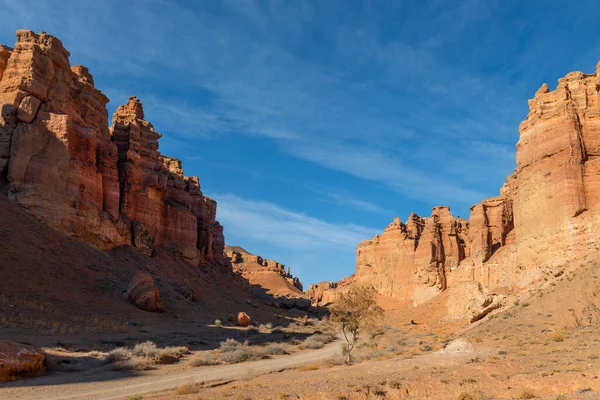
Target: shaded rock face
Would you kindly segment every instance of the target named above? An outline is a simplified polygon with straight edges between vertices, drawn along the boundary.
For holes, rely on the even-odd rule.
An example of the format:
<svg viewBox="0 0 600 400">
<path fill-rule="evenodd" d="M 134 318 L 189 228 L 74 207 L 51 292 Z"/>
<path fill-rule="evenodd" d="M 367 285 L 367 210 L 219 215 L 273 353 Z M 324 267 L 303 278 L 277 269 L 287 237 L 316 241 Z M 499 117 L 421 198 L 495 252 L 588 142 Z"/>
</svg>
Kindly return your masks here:
<svg viewBox="0 0 600 400">
<path fill-rule="evenodd" d="M 158 288 L 155 286 L 154 281 L 151 275 L 147 273 L 137 273 L 132 279 L 128 286 L 127 295 L 128 301 L 143 311 L 154 312 L 162 312 L 166 311 L 159 294 Z"/>
<path fill-rule="evenodd" d="M 420 305 L 448 288 L 455 305 L 449 307 L 449 316 L 476 319 L 490 307 L 489 298 L 500 299 L 493 292 L 511 293 L 554 274 L 568 266 L 576 266 L 589 252 L 599 249 L 600 194 L 600 62 L 594 74 L 573 72 L 558 80 L 557 88 L 551 92 L 545 83 L 529 102 L 529 113 L 519 127 L 515 172 L 508 177 L 498 196 L 487 199 L 472 207 L 469 221 L 453 217 L 447 207 L 434 207 L 431 217 L 423 218 L 412 214 L 404 224 L 397 218 L 379 235 L 360 244 L 357 249 L 356 282 L 373 285 L 381 294 L 413 301 L 413 305 Z M 312 297 L 321 301 L 323 290 L 315 286 Z M 467 303 L 459 299 L 466 296 Z"/>
<path fill-rule="evenodd" d="M 158 140 L 161 136 L 145 118 L 141 102 L 134 96 L 114 113 L 112 128 L 108 127 L 107 99 L 94 85 L 93 78 L 84 66 L 70 66 L 68 53 L 58 39 L 44 33 L 38 35 L 29 31 L 18 31 L 14 50 L 0 45 L 0 187 L 4 187 L 10 199 L 16 201 L 54 228 L 75 238 L 106 249 L 121 245 L 132 245 L 150 256 L 157 246 L 178 254 L 195 264 L 206 262 L 223 265 L 223 229 L 216 219 L 216 202 L 201 193 L 198 177 L 185 177 L 179 160 L 161 155 L 158 151 Z"/>
<path fill-rule="evenodd" d="M 44 355 L 35 348 L 35 347 L 18 343 L 2 340 L 0 343 L 0 382 L 6 382 L 40 375 L 44 373 Z"/>
</svg>

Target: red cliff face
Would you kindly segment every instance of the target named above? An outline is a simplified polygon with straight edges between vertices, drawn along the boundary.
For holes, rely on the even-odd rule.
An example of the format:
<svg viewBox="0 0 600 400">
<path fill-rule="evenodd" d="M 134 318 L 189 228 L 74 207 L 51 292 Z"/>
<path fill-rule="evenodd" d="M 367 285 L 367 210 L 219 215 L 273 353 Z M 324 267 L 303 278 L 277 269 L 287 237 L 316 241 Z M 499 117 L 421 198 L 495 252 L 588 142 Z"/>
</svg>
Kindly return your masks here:
<svg viewBox="0 0 600 400">
<path fill-rule="evenodd" d="M 461 303 L 456 299 L 477 298 L 483 310 L 497 307 L 495 292 L 510 293 L 558 273 L 563 269 L 575 268 L 586 255 L 600 248 L 598 231 L 600 216 L 600 63 L 595 74 L 571 73 L 559 80 L 556 90 L 550 91 L 545 83 L 529 102 L 530 111 L 519 127 L 520 138 L 517 144 L 516 169 L 507 179 L 498 196 L 487 199 L 472 207 L 469 221 L 454 218 L 447 207 L 434 207 L 431 217 L 422 218 L 412 214 L 404 225 L 397 217 L 381 234 L 358 245 L 355 282 L 373 285 L 381 294 L 412 301 L 417 306 L 445 290 L 450 290 L 449 316 L 456 317 L 467 314 L 478 319 L 482 314 L 469 309 L 468 299 Z M 325 288 L 328 293 L 335 288 Z"/>
<path fill-rule="evenodd" d="M 134 96 L 114 113 L 112 127 L 108 128 L 107 99 L 94 85 L 93 79 L 86 67 L 69 65 L 69 54 L 58 39 L 44 33 L 38 35 L 29 31 L 18 31 L 15 48 L 0 47 L 0 106 L 2 110 L 0 125 L 0 186 L 4 187 L 10 199 L 18 202 L 51 226 L 73 237 L 105 249 L 120 245 L 129 244 L 150 255 L 157 246 L 180 255 L 194 263 L 207 262 L 223 265 L 223 229 L 216 220 L 216 202 L 201 193 L 198 178 L 184 176 L 180 161 L 158 153 L 158 140 L 161 136 L 145 118 L 141 102 Z"/>
</svg>

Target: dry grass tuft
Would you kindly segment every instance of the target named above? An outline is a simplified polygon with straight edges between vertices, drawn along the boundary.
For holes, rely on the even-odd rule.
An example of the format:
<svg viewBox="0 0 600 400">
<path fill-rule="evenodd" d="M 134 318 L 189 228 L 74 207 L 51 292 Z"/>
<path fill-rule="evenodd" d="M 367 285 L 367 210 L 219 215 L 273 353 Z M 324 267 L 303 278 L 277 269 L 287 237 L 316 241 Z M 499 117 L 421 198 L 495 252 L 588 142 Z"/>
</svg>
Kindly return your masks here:
<svg viewBox="0 0 600 400">
<path fill-rule="evenodd" d="M 306 371 L 312 371 L 320 369 L 320 365 L 316 364 L 309 364 L 305 365 L 298 367 L 298 370 L 305 372 Z"/>
<path fill-rule="evenodd" d="M 152 369 L 150 362 L 146 359 L 139 357 L 134 357 L 129 359 L 115 362 L 113 368 L 120 371 L 144 371 Z"/>
<path fill-rule="evenodd" d="M 199 393 L 200 389 L 199 385 L 192 383 L 187 383 L 182 385 L 175 390 L 175 395 L 186 395 Z"/>
<path fill-rule="evenodd" d="M 209 352 L 204 352 L 193 358 L 191 362 L 191 365 L 195 367 L 205 366 L 218 365 L 219 363 L 218 361 L 214 359 L 213 355 Z"/>
<path fill-rule="evenodd" d="M 518 399 L 523 400 L 532 399 L 536 398 L 536 396 L 533 392 L 533 391 L 529 389 L 526 389 L 522 391 L 519 396 Z"/>
<path fill-rule="evenodd" d="M 282 344 L 271 344 L 267 346 L 264 350 L 265 354 L 270 355 L 285 355 L 290 354 L 290 347 L 289 345 L 285 343 L 280 343 Z"/>
<path fill-rule="evenodd" d="M 549 339 L 555 342 L 563 342 L 565 338 L 563 333 L 558 331 L 554 331 L 556 332 L 552 332 L 549 336 Z"/>
</svg>

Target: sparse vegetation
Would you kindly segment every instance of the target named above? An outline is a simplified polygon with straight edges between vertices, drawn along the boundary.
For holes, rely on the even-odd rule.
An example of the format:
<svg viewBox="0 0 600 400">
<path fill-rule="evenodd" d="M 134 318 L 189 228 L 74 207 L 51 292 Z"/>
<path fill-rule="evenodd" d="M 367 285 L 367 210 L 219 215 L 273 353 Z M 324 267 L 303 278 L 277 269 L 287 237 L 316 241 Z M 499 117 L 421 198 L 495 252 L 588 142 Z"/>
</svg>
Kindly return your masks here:
<svg viewBox="0 0 600 400">
<path fill-rule="evenodd" d="M 328 366 L 334 366 L 341 365 L 345 363 L 345 359 L 341 355 L 335 354 L 324 361 L 324 364 Z"/>
<path fill-rule="evenodd" d="M 554 331 L 556 332 L 552 332 L 549 336 L 549 339 L 555 342 L 563 342 L 565 338 L 563 333 L 558 331 Z"/>
<path fill-rule="evenodd" d="M 152 369 L 150 362 L 146 359 L 139 357 L 132 357 L 132 358 L 125 360 L 115 362 L 113 367 L 115 370 L 128 371 L 143 371 Z"/>
<path fill-rule="evenodd" d="M 312 371 L 320 369 L 320 365 L 316 364 L 309 364 L 298 367 L 300 368 L 297 369 L 304 372 L 307 371 Z"/>
<path fill-rule="evenodd" d="M 536 396 L 533 391 L 532 391 L 528 389 L 524 389 L 520 394 L 518 398 L 519 399 L 521 400 L 534 399 Z"/>
<path fill-rule="evenodd" d="M 337 323 L 341 329 L 346 341 L 346 348 L 345 352 L 347 365 L 352 363 L 352 351 L 356 345 L 362 331 L 367 330 L 372 327 L 377 319 L 382 315 L 383 311 L 376 303 L 375 296 L 375 289 L 370 286 L 359 286 L 352 289 L 346 294 L 341 294 L 336 304 L 332 309 L 331 320 Z"/>
<path fill-rule="evenodd" d="M 199 388 L 197 384 L 191 383 L 187 383 L 182 385 L 175 390 L 175 394 L 178 395 L 183 395 L 194 394 L 198 393 L 200 388 Z"/>
<path fill-rule="evenodd" d="M 478 400 L 480 399 L 480 395 L 470 391 L 468 392 L 462 392 L 458 394 L 457 400 Z"/>
<path fill-rule="evenodd" d="M 268 355 L 285 355 L 290 354 L 289 347 L 291 347 L 287 344 L 283 343 L 279 344 L 272 344 L 268 345 L 265 349 L 265 353 Z"/>
<path fill-rule="evenodd" d="M 256 347 L 254 348 L 248 345 L 247 340 L 243 343 L 237 342 L 235 339 L 229 338 L 225 341 L 220 343 L 220 346 L 218 350 L 219 354 L 219 360 L 226 363 L 239 363 L 244 361 L 261 359 L 269 357 L 264 348 Z"/>
<path fill-rule="evenodd" d="M 268 324 L 262 324 L 259 326 L 259 330 L 264 331 L 271 331 L 273 329 L 273 325 L 270 323 L 266 323 Z"/>
<path fill-rule="evenodd" d="M 114 370 L 126 370 L 139 371 L 151 369 L 151 364 L 168 364 L 176 362 L 185 354 L 189 353 L 188 347 L 182 346 L 171 346 L 163 348 L 158 348 L 154 342 L 143 342 L 135 345 L 133 349 L 119 347 L 111 351 L 103 361 L 108 364 L 114 363 Z"/>
<path fill-rule="evenodd" d="M 213 355 L 209 352 L 204 352 L 200 354 L 193 358 L 190 364 L 195 367 L 205 366 L 218 365 L 219 363 L 218 361 L 214 359 Z"/>
<path fill-rule="evenodd" d="M 317 349 L 321 348 L 327 343 L 331 340 L 325 335 L 319 334 L 315 334 L 305 339 L 301 346 L 302 348 L 309 349 Z"/>
</svg>

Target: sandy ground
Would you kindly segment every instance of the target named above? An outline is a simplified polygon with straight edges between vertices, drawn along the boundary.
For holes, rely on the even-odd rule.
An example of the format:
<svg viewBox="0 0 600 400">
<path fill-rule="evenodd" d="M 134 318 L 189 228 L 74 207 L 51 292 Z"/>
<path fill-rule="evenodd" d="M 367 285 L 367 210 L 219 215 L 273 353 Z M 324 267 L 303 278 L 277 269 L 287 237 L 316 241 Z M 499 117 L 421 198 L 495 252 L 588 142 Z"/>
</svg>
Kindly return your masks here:
<svg viewBox="0 0 600 400">
<path fill-rule="evenodd" d="M 321 349 L 315 350 L 306 350 L 296 354 L 273 359 L 230 365 L 207 367 L 190 367 L 186 362 L 179 365 L 165 366 L 156 371 L 151 371 L 141 374 L 123 373 L 104 371 L 100 372 L 88 371 L 84 373 L 76 374 L 72 373 L 38 378 L 7 384 L 0 388 L 0 397 L 4 400 L 20 399 L 41 400 L 103 400 L 122 399 L 128 396 L 172 389 L 187 383 L 204 383 L 214 381 L 231 381 L 251 378 L 253 376 L 296 367 L 303 364 L 320 362 L 330 357 L 340 350 L 339 342 L 332 342 Z"/>
</svg>

